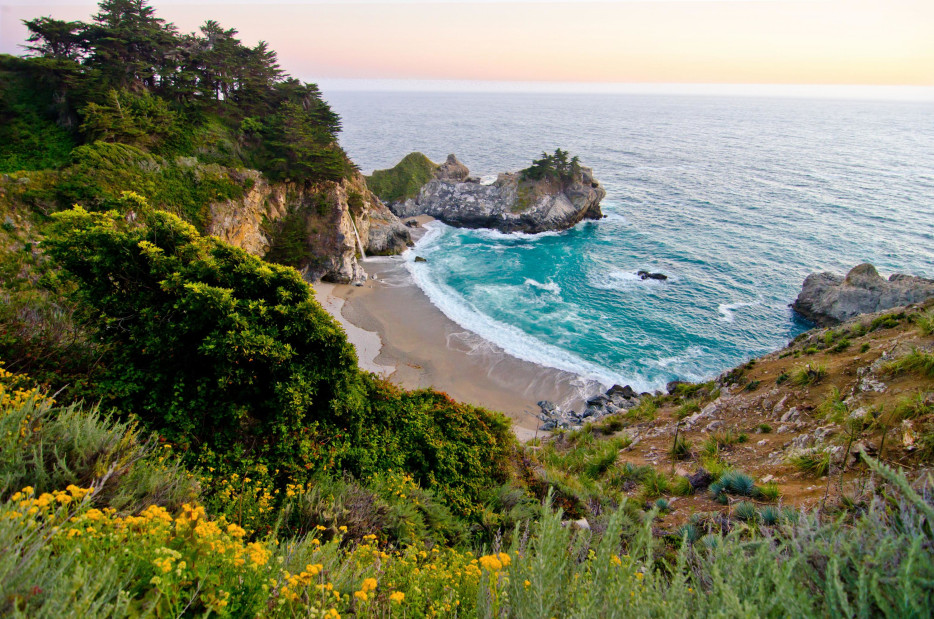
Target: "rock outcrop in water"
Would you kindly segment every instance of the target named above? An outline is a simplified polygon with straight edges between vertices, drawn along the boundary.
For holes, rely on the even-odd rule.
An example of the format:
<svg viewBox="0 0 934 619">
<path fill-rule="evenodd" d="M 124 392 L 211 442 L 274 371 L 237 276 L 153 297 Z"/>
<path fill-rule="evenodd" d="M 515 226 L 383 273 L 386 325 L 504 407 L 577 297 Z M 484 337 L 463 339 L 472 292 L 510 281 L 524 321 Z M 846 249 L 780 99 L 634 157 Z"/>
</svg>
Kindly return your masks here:
<svg viewBox="0 0 934 619">
<path fill-rule="evenodd" d="M 827 272 L 810 274 L 804 281 L 801 292 L 791 307 L 802 316 L 820 326 L 828 326 L 840 323 L 860 314 L 878 312 L 886 309 L 918 303 L 934 296 L 934 280 L 903 274 L 892 274 L 888 280 L 882 278 L 872 264 L 864 263 L 853 268 L 845 277 Z"/>
<path fill-rule="evenodd" d="M 251 187 L 238 199 L 211 204 L 206 231 L 255 255 L 297 267 L 308 280 L 323 279 L 339 283 L 360 282 L 367 276 L 358 261 L 361 244 L 366 254 L 400 254 L 411 242 L 409 230 L 368 188 L 362 175 L 356 174 L 339 182 L 332 181 L 314 184 L 270 183 L 258 171 L 245 170 L 242 181 Z"/>
<path fill-rule="evenodd" d="M 583 167 L 568 181 L 548 177 L 534 180 L 517 173 L 502 173 L 490 184 L 469 176 L 469 171 L 453 154 L 441 165 L 432 163 L 423 155 L 416 153 L 408 156 L 393 169 L 374 172 L 373 178 L 380 182 L 371 184 L 393 213 L 400 217 L 430 215 L 452 226 L 474 228 L 490 228 L 505 232 L 535 233 L 570 228 L 584 219 L 601 219 L 600 203 L 606 193 L 589 168 Z M 411 189 L 414 178 L 430 178 L 415 193 Z M 387 187 L 382 192 L 376 185 Z"/>
</svg>

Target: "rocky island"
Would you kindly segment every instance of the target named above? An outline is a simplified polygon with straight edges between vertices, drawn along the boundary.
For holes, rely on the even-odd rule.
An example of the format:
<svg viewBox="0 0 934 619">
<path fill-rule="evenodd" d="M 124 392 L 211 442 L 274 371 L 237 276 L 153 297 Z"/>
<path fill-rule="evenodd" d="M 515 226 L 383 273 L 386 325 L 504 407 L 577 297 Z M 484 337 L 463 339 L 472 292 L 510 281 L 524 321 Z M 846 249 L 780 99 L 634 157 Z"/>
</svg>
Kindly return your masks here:
<svg viewBox="0 0 934 619">
<path fill-rule="evenodd" d="M 501 173 L 490 183 L 471 176 L 467 167 L 451 154 L 443 164 L 436 164 L 420 153 L 411 153 L 392 169 L 375 171 L 367 180 L 369 186 L 396 216 L 405 218 L 420 215 L 429 215 L 455 227 L 490 228 L 505 232 L 536 233 L 570 228 L 585 219 L 601 219 L 600 203 L 607 193 L 589 168 L 580 165 L 576 157 L 568 159 L 568 153 L 559 149 L 552 155 L 545 154 L 529 168 L 513 173 Z"/>
</svg>

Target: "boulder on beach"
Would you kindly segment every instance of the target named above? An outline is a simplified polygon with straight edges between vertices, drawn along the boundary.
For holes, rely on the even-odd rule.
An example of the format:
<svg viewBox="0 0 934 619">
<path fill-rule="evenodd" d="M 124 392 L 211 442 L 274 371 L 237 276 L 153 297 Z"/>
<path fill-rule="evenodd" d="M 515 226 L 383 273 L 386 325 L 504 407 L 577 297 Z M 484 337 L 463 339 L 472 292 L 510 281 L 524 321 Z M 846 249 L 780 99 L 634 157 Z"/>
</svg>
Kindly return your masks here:
<svg viewBox="0 0 934 619">
<path fill-rule="evenodd" d="M 872 313 L 921 302 L 934 296 L 934 280 L 903 274 L 893 274 L 887 280 L 881 276 L 872 264 L 864 263 L 853 268 L 845 277 L 828 272 L 810 274 L 804 281 L 801 292 L 791 306 L 793 310 L 808 320 L 820 326 L 835 325 L 861 314 Z"/>
</svg>

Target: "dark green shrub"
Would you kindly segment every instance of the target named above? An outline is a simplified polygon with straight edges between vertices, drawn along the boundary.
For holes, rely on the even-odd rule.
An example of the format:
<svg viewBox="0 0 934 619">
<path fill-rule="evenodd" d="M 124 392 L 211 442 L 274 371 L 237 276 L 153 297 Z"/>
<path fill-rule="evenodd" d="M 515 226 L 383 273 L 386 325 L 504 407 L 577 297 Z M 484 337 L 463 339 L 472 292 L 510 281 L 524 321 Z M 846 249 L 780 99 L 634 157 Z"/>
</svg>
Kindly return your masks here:
<svg viewBox="0 0 934 619">
<path fill-rule="evenodd" d="M 209 448 L 221 454 L 267 462 L 281 479 L 307 477 L 311 471 L 347 470 L 361 476 L 394 467 L 411 472 L 423 487 L 432 489 L 460 514 L 476 511 L 491 487 L 498 487 L 505 479 L 506 453 L 514 443 L 504 417 L 456 402 L 433 391 L 404 392 L 357 371 L 355 354 L 340 328 L 314 300 L 309 287 L 294 270 L 269 264 L 214 238 L 202 237 L 191 227 L 168 213 L 141 211 L 134 225 L 116 215 L 75 210 L 59 213 L 45 246 L 49 255 L 79 283 L 78 296 L 91 310 L 96 339 L 107 346 L 106 370 L 96 386 L 105 404 L 139 416 L 147 426 L 194 453 Z"/>
<path fill-rule="evenodd" d="M 873 319 L 869 326 L 868 331 L 874 331 L 880 329 L 885 329 L 894 328 L 898 326 L 901 320 L 905 317 L 904 313 L 894 314 L 884 314 Z"/>
</svg>

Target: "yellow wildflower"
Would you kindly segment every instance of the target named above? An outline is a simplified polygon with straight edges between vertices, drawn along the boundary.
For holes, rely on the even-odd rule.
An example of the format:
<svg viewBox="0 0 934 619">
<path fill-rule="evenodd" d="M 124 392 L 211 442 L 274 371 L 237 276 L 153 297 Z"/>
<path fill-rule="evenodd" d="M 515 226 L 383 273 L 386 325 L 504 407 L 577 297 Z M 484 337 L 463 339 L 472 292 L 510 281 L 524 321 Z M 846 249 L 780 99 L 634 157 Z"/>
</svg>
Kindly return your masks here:
<svg viewBox="0 0 934 619">
<path fill-rule="evenodd" d="M 395 603 L 400 604 L 404 601 L 405 596 L 406 595 L 402 592 L 397 591 L 390 594 L 389 597 L 390 600 Z"/>
</svg>

